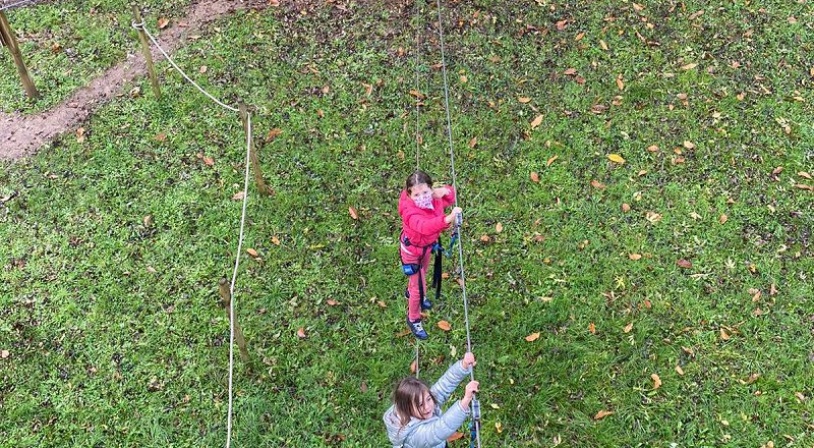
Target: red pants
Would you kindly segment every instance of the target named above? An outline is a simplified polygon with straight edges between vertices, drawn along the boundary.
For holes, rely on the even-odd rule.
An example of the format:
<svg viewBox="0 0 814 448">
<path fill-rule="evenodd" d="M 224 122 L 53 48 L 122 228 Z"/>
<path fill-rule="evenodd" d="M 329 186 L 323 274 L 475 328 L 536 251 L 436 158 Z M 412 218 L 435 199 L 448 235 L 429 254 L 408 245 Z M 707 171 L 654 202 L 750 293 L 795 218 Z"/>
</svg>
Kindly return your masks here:
<svg viewBox="0 0 814 448">
<path fill-rule="evenodd" d="M 403 242 L 400 245 L 401 260 L 403 264 L 420 264 L 420 272 L 412 275 L 408 276 L 408 290 L 409 294 L 408 303 L 408 319 L 415 321 L 421 318 L 420 307 L 421 296 L 419 290 L 419 279 L 423 284 L 424 295 L 427 296 L 429 287 L 426 278 L 427 269 L 431 258 L 432 252 L 431 247 L 423 248 L 412 246 L 405 246 Z"/>
</svg>

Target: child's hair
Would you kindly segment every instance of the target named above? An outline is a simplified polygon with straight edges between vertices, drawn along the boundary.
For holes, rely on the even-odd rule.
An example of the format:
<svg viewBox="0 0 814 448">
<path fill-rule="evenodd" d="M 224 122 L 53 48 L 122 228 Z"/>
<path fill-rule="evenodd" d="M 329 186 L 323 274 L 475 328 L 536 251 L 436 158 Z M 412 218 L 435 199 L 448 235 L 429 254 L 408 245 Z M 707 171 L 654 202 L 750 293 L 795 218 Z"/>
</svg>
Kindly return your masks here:
<svg viewBox="0 0 814 448">
<path fill-rule="evenodd" d="M 393 401 L 400 421 L 400 425 L 403 427 L 409 422 L 412 417 L 420 417 L 421 400 L 423 399 L 424 392 L 428 392 L 433 402 L 437 404 L 436 398 L 433 395 L 428 384 L 414 377 L 406 377 L 397 386 L 393 395 Z"/>
<path fill-rule="evenodd" d="M 406 190 L 409 195 L 411 192 L 411 188 L 417 185 L 426 184 L 430 187 L 432 187 L 432 181 L 430 176 L 426 173 L 420 170 L 416 170 L 407 178 L 406 183 Z"/>
</svg>

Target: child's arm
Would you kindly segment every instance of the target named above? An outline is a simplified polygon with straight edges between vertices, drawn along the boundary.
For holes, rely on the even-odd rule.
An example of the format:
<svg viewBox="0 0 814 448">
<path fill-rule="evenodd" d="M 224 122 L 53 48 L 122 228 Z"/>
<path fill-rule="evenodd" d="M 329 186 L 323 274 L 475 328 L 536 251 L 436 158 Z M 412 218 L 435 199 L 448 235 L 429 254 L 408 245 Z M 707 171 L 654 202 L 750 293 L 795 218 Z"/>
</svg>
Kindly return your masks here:
<svg viewBox="0 0 814 448">
<path fill-rule="evenodd" d="M 433 193 L 434 197 L 438 199 L 442 199 L 443 207 L 448 207 L 455 204 L 456 200 L 456 194 L 455 189 L 451 186 L 446 186 L 433 189 Z"/>
<path fill-rule="evenodd" d="M 418 426 L 409 437 L 410 446 L 425 447 L 434 447 L 442 444 L 461 427 L 469 414 L 468 407 L 464 408 L 455 402 L 450 408 L 439 417 Z"/>
<path fill-rule="evenodd" d="M 454 220 L 454 216 L 449 219 L 449 215 L 443 216 L 439 216 L 428 219 L 419 215 L 415 214 L 408 217 L 405 224 L 414 231 L 422 235 L 437 235 L 449 228 L 450 223 Z"/>
<path fill-rule="evenodd" d="M 472 367 L 476 364 L 474 354 L 467 352 L 463 359 L 453 364 L 446 372 L 431 388 L 431 392 L 435 398 L 439 406 L 443 405 L 451 394 L 464 378 L 470 374 Z"/>
</svg>

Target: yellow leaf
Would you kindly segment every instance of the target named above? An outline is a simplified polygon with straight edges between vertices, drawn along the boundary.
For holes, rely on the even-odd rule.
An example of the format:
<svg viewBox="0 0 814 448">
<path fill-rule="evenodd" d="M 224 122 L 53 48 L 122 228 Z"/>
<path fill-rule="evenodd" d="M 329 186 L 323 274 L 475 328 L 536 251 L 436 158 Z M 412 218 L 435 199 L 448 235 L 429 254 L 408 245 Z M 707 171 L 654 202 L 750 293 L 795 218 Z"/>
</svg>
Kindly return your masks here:
<svg viewBox="0 0 814 448">
<path fill-rule="evenodd" d="M 807 172 L 802 171 L 797 173 L 798 176 L 803 177 L 807 179 L 812 180 L 812 175 Z"/>
<path fill-rule="evenodd" d="M 250 248 L 245 251 L 252 257 L 256 257 L 255 258 L 259 256 L 258 252 L 254 249 Z"/>
<path fill-rule="evenodd" d="M 490 403 L 490 406 L 494 409 L 500 409 L 500 406 L 498 404 L 494 403 Z"/>
<path fill-rule="evenodd" d="M 543 119 L 543 115 L 541 114 L 540 113 L 530 124 L 532 129 L 534 129 L 542 124 Z"/>
<path fill-rule="evenodd" d="M 496 430 L 498 433 L 502 433 L 503 429 L 502 424 L 501 422 L 496 422 L 495 425 Z"/>
<path fill-rule="evenodd" d="M 623 332 L 625 333 L 629 333 L 633 328 L 633 323 L 631 322 L 623 328 Z"/>
<path fill-rule="evenodd" d="M 579 41 L 583 39 L 585 37 L 585 33 L 583 32 L 579 32 L 575 37 L 575 41 Z"/>
<path fill-rule="evenodd" d="M 696 67 L 697 67 L 698 64 L 696 63 L 691 63 L 681 66 L 681 69 L 684 70 L 690 70 Z"/>
<path fill-rule="evenodd" d="M 659 146 L 657 145 L 650 145 L 647 149 L 647 151 L 652 152 L 658 152 L 659 150 Z"/>
<path fill-rule="evenodd" d="M 683 376 L 684 374 L 684 372 L 682 368 L 678 365 L 676 365 L 675 368 L 675 370 L 678 374 L 679 375 Z"/>
<path fill-rule="evenodd" d="M 618 164 L 622 164 L 626 163 L 624 158 L 617 154 L 610 154 L 606 157 L 611 161 Z"/>
<path fill-rule="evenodd" d="M 601 49 L 607 51 L 609 48 L 607 44 L 604 40 L 601 40 L 599 41 Z"/>
<path fill-rule="evenodd" d="M 536 340 L 540 337 L 540 333 L 539 332 L 535 332 L 535 333 L 530 334 L 524 338 L 528 342 L 532 342 Z"/>
<path fill-rule="evenodd" d="M 558 159 L 558 157 L 559 156 L 555 155 L 553 156 L 547 160 L 546 165 L 546 167 L 549 167 L 552 163 Z"/>
<path fill-rule="evenodd" d="M 624 90 L 625 86 L 623 79 L 621 74 L 619 74 L 616 79 L 616 83 L 619 90 Z"/>
<path fill-rule="evenodd" d="M 532 99 L 529 97 L 520 97 L 519 96 L 518 101 L 523 104 L 529 103 Z"/>
<path fill-rule="evenodd" d="M 274 244 L 278 246 L 281 244 L 281 243 L 278 237 L 276 236 L 272 236 L 271 241 Z"/>
<path fill-rule="evenodd" d="M 659 375 L 658 375 L 654 373 L 652 374 L 651 375 L 651 380 L 652 378 L 654 384 L 653 388 L 654 390 L 660 388 L 662 384 L 662 382 L 660 379 Z"/>
<path fill-rule="evenodd" d="M 496 225 L 495 229 L 497 233 L 501 233 L 503 230 L 503 226 L 499 221 Z"/>
<path fill-rule="evenodd" d="M 721 328 L 720 331 L 720 338 L 725 341 L 730 339 L 731 338 L 729 334 L 724 330 L 726 329 Z"/>
<path fill-rule="evenodd" d="M 605 410 L 601 410 L 594 416 L 594 420 L 599 420 L 603 419 L 608 416 L 609 416 L 615 413 L 614 412 Z"/>
<path fill-rule="evenodd" d="M 691 150 L 695 148 L 695 144 L 694 144 L 690 141 L 684 141 L 683 144 L 684 148 Z"/>
<path fill-rule="evenodd" d="M 634 261 L 640 260 L 642 257 L 642 255 L 637 253 L 630 253 L 628 256 L 630 257 L 628 258 Z"/>
<path fill-rule="evenodd" d="M 467 83 L 468 79 L 466 75 L 460 75 L 459 80 L 460 78 L 461 83 Z"/>
<path fill-rule="evenodd" d="M 728 218 L 729 217 L 725 214 L 722 214 L 719 218 L 720 225 L 721 224 L 723 224 L 727 222 Z"/>
<path fill-rule="evenodd" d="M 441 329 L 446 332 L 451 331 L 451 327 L 450 323 L 444 320 L 442 320 L 437 323 L 437 326 Z"/>
</svg>

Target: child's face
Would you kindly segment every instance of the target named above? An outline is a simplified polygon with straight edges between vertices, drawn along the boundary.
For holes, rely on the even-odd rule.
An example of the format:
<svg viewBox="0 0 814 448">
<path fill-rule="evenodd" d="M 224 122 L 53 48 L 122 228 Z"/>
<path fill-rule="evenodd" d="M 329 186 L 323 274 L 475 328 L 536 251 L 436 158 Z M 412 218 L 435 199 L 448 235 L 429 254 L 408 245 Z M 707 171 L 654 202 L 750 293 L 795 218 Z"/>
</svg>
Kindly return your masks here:
<svg viewBox="0 0 814 448">
<path fill-rule="evenodd" d="M 415 201 L 420 198 L 426 196 L 432 196 L 433 192 L 432 188 L 425 183 L 421 183 L 423 184 L 418 184 L 411 187 L 409 195 L 411 199 Z"/>
<path fill-rule="evenodd" d="M 419 411 L 421 419 L 427 419 L 431 417 L 433 413 L 435 407 L 435 403 L 430 395 L 429 391 L 424 391 L 422 399 L 419 402 Z"/>
</svg>

